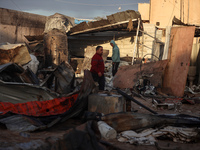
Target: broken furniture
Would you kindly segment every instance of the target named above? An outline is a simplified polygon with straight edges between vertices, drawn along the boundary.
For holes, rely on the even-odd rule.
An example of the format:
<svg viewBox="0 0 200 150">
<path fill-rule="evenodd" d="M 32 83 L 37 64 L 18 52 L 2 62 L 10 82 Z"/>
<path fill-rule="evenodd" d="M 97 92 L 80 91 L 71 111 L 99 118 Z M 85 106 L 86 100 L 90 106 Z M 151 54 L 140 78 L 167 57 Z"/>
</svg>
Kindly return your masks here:
<svg viewBox="0 0 200 150">
<path fill-rule="evenodd" d="M 19 103 L 14 104 L 10 102 L 0 102 L 0 122 L 6 125 L 9 129 L 14 128 L 16 132 L 17 131 L 29 131 L 42 130 L 51 127 L 57 123 L 59 122 L 63 122 L 73 117 L 77 117 L 83 114 L 87 107 L 87 103 L 88 95 L 91 93 L 95 86 L 91 73 L 89 71 L 85 71 L 85 74 L 83 83 L 81 87 L 81 90 L 77 93 L 73 93 L 69 95 L 66 97 L 54 98 L 53 100 L 39 101 L 35 101 Z M 17 123 L 15 117 L 19 116 L 19 117 L 19 121 Z M 37 126 L 33 128 L 32 129 L 33 126 Z M 21 122 L 25 122 L 24 124 Z M 32 96 L 31 94 L 28 95 Z M 22 115 L 24 116 L 20 117 Z"/>
</svg>

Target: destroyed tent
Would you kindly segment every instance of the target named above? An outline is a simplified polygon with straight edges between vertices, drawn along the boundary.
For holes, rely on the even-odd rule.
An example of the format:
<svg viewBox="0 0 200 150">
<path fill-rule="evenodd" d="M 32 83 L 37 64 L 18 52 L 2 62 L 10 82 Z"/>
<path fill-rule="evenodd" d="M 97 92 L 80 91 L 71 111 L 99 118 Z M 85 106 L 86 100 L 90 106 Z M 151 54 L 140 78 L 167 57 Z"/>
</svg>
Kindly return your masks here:
<svg viewBox="0 0 200 150">
<path fill-rule="evenodd" d="M 16 64 L 8 63 L 7 64 L 1 65 L 0 68 L 0 84 L 1 92 L 4 94 L 1 94 L 1 101 L 7 102 L 18 103 L 29 101 L 41 101 L 54 99 L 62 94 L 67 94 L 73 91 L 74 87 L 73 88 L 74 80 L 74 71 L 71 66 L 67 63 L 63 63 L 56 68 L 51 71 L 49 70 L 50 74 L 46 74 L 46 78 L 41 82 L 36 75 L 32 72 L 30 68 L 24 69 L 20 66 Z M 45 69 L 44 72 L 46 72 Z"/>
<path fill-rule="evenodd" d="M 50 127 L 59 122 L 62 122 L 67 120 L 73 117 L 76 117 L 80 115 L 86 110 L 87 106 L 87 98 L 94 88 L 95 87 L 94 82 L 91 75 L 89 71 L 85 71 L 85 73 L 84 80 L 82 84 L 81 89 L 79 92 L 72 95 L 67 97 L 58 98 L 52 99 L 54 100 L 40 101 L 35 101 L 23 103 L 13 104 L 9 102 L 1 102 L 0 113 L 1 111 L 0 118 L 0 122 L 6 125 L 8 129 L 13 130 L 11 129 L 18 131 L 32 131 L 40 129 L 44 129 Z M 16 124 L 16 118 L 18 118 L 18 122 Z"/>
<path fill-rule="evenodd" d="M 7 64 L 0 65 L 0 80 L 4 81 L 5 82 L 13 82 L 24 83 L 28 83 L 32 84 L 39 85 L 39 80 L 35 74 L 34 74 L 30 68 L 27 68 L 26 70 L 17 64 L 9 63 L 5 63 Z"/>
<path fill-rule="evenodd" d="M 59 94 L 55 93 L 48 89 L 48 88 L 35 85 L 33 85 L 25 83 L 20 83 L 6 82 L 0 81 L 0 86 L 1 94 L 0 96 L 1 102 L 9 102 L 14 104 L 18 103 L 22 103 L 32 101 L 43 101 L 53 99 L 59 96 Z"/>
<path fill-rule="evenodd" d="M 23 102 L 32 101 L 40 101 L 52 99 L 60 95 L 56 93 L 49 90 L 48 88 L 39 86 L 39 80 L 35 74 L 28 68 L 25 70 L 20 66 L 16 64 L 10 63 L 6 63 L 8 64 L 0 65 L 0 84 L 1 94 L 0 96 L 1 102 L 21 103 Z"/>
</svg>

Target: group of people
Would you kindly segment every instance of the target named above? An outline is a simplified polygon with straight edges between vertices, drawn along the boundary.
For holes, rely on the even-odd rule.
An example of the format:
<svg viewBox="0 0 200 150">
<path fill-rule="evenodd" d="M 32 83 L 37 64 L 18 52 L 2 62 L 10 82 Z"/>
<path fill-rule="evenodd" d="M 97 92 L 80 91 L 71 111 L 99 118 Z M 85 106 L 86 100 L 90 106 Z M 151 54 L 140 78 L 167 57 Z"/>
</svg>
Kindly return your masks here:
<svg viewBox="0 0 200 150">
<path fill-rule="evenodd" d="M 99 86 L 99 90 L 104 90 L 105 85 L 104 68 L 105 70 L 104 62 L 102 57 L 103 53 L 103 47 L 101 46 L 97 46 L 96 48 L 96 52 L 92 58 L 91 64 L 91 68 L 90 71 L 95 82 L 98 82 Z M 111 39 L 110 44 L 112 47 L 112 75 L 114 76 L 116 73 L 117 72 L 120 61 L 120 54 L 119 49 L 114 40 L 112 40 Z"/>
</svg>

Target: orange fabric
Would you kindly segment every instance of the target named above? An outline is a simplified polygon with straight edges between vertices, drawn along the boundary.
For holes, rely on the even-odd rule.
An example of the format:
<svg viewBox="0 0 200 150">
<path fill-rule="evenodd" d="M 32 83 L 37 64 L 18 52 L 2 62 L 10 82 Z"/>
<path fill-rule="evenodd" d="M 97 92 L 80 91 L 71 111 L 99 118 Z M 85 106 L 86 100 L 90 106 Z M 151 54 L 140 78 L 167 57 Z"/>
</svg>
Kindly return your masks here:
<svg viewBox="0 0 200 150">
<path fill-rule="evenodd" d="M 78 96 L 78 94 L 75 94 L 68 97 L 66 97 L 56 98 L 52 100 L 42 101 L 34 101 L 23 103 L 19 103 L 15 104 L 8 102 L 0 102 L 0 113 L 1 111 L 0 115 L 3 115 L 9 112 L 11 112 L 17 114 L 21 114 L 31 116 L 45 116 L 56 115 L 61 114 L 69 110 L 74 104 Z"/>
</svg>

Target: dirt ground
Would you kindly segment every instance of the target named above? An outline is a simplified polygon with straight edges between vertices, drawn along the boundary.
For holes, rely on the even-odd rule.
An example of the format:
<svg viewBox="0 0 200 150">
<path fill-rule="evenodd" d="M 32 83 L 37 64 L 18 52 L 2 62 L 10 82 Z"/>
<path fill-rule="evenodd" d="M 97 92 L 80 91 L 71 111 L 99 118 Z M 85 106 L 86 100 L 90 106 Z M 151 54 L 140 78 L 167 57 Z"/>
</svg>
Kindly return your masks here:
<svg viewBox="0 0 200 150">
<path fill-rule="evenodd" d="M 29 142 L 33 140 L 39 140 L 44 141 L 49 137 L 55 137 L 60 138 L 71 128 L 73 128 L 83 123 L 80 119 L 71 119 L 67 121 L 56 125 L 51 128 L 44 131 L 40 131 L 29 133 L 20 133 L 7 130 L 2 124 L 0 127 L 0 149 L 4 147 L 11 147 L 17 144 Z M 139 146 L 128 144 L 130 143 L 121 143 L 116 140 L 118 139 L 110 140 L 103 139 L 101 140 L 106 141 L 123 150 L 131 149 L 138 150 L 154 150 L 158 149 L 163 150 L 177 150 L 175 149 L 186 150 L 191 149 L 195 150 L 199 150 L 200 144 L 200 142 L 194 143 L 176 143 L 172 141 L 166 140 L 159 140 L 157 141 L 158 145 L 158 147 L 154 146 L 143 146 L 139 145 Z M 146 100 L 142 99 L 143 98 L 134 97 L 134 98 L 153 110 L 157 112 L 159 114 L 186 114 L 195 116 L 200 117 L 200 104 L 194 104 L 194 105 L 187 103 L 189 104 L 182 104 L 180 113 L 174 110 L 157 109 L 153 106 L 151 97 L 150 99 L 146 98 Z M 151 113 L 134 103 L 130 104 L 132 105 L 133 110 L 138 112 L 139 113 Z"/>
<path fill-rule="evenodd" d="M 175 143 L 171 141 L 163 141 L 159 140 L 157 141 L 158 145 L 159 146 L 144 146 L 140 145 L 138 146 L 132 145 L 128 143 L 122 143 L 118 142 L 115 138 L 115 140 L 106 140 L 109 142 L 122 150 L 199 150 L 200 148 L 200 142 L 196 143 L 189 144 L 187 143 Z"/>
<path fill-rule="evenodd" d="M 80 120 L 76 119 L 71 119 L 63 123 L 57 125 L 47 130 L 29 133 L 21 133 L 10 131 L 5 128 L 1 126 L 0 131 L 0 145 L 1 145 L 0 149 L 3 149 L 3 147 L 11 147 L 17 144 L 29 142 L 35 140 L 39 140 L 43 141 L 49 137 L 56 137 L 60 138 L 65 134 L 68 129 L 73 128 L 81 124 L 82 123 Z M 176 143 L 172 141 L 164 140 L 159 140 L 157 141 L 158 145 L 158 147 L 154 146 L 145 146 L 139 145 L 139 146 L 128 144 L 130 143 L 122 143 L 118 141 L 116 140 L 118 139 L 108 140 L 102 138 L 102 140 L 108 142 L 118 148 L 122 150 L 132 150 L 130 149 L 139 150 L 188 150 L 190 149 L 195 150 L 199 150 L 200 144 L 200 142 L 196 143 L 189 143 L 191 144 L 185 143 Z"/>
</svg>

